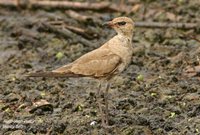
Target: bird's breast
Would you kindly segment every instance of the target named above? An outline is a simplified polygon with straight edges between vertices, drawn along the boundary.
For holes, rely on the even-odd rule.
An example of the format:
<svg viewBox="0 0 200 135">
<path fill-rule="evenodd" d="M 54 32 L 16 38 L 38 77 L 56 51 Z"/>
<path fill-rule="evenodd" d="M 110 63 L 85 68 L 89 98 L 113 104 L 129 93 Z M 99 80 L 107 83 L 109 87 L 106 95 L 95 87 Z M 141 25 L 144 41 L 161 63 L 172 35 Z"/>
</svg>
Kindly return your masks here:
<svg viewBox="0 0 200 135">
<path fill-rule="evenodd" d="M 122 59 L 122 63 L 120 64 L 118 69 L 120 72 L 124 70 L 129 64 L 131 62 L 132 54 L 133 50 L 131 42 L 127 42 L 118 38 L 114 38 L 114 40 L 113 41 L 109 43 L 109 47 L 111 51 L 117 55 Z"/>
</svg>

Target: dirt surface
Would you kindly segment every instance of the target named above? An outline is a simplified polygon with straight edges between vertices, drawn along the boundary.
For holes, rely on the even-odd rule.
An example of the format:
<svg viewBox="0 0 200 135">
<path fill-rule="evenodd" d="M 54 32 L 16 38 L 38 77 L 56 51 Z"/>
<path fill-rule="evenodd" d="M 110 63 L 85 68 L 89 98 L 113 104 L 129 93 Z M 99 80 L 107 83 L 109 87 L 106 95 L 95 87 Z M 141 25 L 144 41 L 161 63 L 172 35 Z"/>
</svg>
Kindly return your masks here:
<svg viewBox="0 0 200 135">
<path fill-rule="evenodd" d="M 96 135 L 105 133 L 100 125 L 101 120 L 96 101 L 97 81 L 92 79 L 86 78 L 75 79 L 73 78 L 28 78 L 24 76 L 29 72 L 41 70 L 47 71 L 53 69 L 70 62 L 89 51 L 99 46 L 115 34 L 113 30 L 103 27 L 92 20 L 85 22 L 78 21 L 68 16 L 64 10 L 53 9 L 43 10 L 36 9 L 32 10 L 1 7 L 0 10 L 0 130 L 0 134 L 53 134 Z M 111 134 L 134 135 L 189 135 L 200 134 L 200 87 L 199 66 L 200 42 L 189 37 L 193 35 L 200 39 L 199 30 L 161 29 L 154 29 L 136 28 L 133 40 L 133 44 L 135 48 L 131 64 L 127 70 L 120 75 L 115 77 L 112 82 L 112 86 L 109 92 L 109 106 L 110 124 L 116 126 L 110 132 Z M 182 22 L 200 23 L 200 4 L 199 0 L 172 0 L 164 1 L 152 0 L 140 1 L 134 0 L 128 3 L 135 11 L 127 15 L 137 21 Z M 87 35 L 76 34 L 74 38 L 68 38 L 50 31 L 42 29 L 41 22 L 60 21 L 64 21 L 69 25 L 85 29 L 91 32 Z M 93 11 L 77 11 L 78 13 L 97 17 L 101 23 L 112 18 L 125 15 L 124 13 Z M 83 36 L 92 45 L 85 45 L 74 40 Z M 192 69 L 192 73 L 185 72 Z"/>
</svg>

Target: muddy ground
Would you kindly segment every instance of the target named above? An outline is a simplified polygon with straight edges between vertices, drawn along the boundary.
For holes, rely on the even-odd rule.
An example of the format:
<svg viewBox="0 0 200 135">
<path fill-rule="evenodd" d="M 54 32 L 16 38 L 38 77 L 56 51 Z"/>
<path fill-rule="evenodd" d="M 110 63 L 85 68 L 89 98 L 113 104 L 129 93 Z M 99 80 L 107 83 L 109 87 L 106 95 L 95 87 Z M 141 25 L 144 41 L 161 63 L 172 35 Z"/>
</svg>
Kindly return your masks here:
<svg viewBox="0 0 200 135">
<path fill-rule="evenodd" d="M 99 46 L 115 34 L 113 30 L 97 25 L 95 21 L 81 22 L 69 17 L 64 10 L 56 9 L 49 9 L 45 10 L 39 9 L 26 9 L 2 7 L 0 9 L 0 124 L 1 134 L 46 134 L 87 135 L 103 134 L 104 131 L 100 125 L 100 116 L 96 102 L 95 92 L 97 91 L 97 81 L 92 79 L 84 78 L 77 79 L 69 78 L 28 78 L 23 76 L 30 72 L 41 70 L 51 70 L 70 62 L 89 51 Z M 189 36 L 194 35 L 198 39 L 200 31 L 197 29 L 191 29 L 187 30 L 170 28 L 164 29 L 148 28 L 136 28 L 133 40 L 133 44 L 135 48 L 131 64 L 128 69 L 120 75 L 115 77 L 112 82 L 112 86 L 109 91 L 109 106 L 110 124 L 116 127 L 110 131 L 111 134 L 134 135 L 189 135 L 200 134 L 200 103 L 199 66 L 200 44 L 198 40 L 194 40 Z M 133 8 L 134 12 L 127 15 L 137 21 L 182 22 L 200 23 L 200 2 L 197 0 L 176 0 L 160 1 L 156 0 L 142 1 L 133 0 L 130 4 Z M 75 34 L 81 37 L 68 38 L 50 31 L 41 29 L 41 21 L 45 22 L 58 20 L 65 21 L 67 24 L 92 31 L 89 37 L 79 34 Z M 90 11 L 82 10 L 77 12 L 86 15 L 92 15 L 98 17 L 101 23 L 112 18 L 125 15 L 124 13 L 104 11 Z M 88 45 L 72 40 L 83 37 L 93 44 Z M 45 103 L 35 108 L 35 103 Z M 192 73 L 186 73 L 185 70 L 193 70 Z M 143 11 L 145 6 L 146 12 Z"/>
</svg>

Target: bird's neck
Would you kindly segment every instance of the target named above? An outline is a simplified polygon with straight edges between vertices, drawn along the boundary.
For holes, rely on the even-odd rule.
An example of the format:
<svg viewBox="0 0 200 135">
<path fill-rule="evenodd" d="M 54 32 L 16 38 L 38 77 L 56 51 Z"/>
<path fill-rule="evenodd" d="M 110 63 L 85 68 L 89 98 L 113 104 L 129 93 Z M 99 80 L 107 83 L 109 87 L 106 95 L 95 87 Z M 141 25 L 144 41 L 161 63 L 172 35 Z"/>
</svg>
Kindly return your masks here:
<svg viewBox="0 0 200 135">
<path fill-rule="evenodd" d="M 118 36 L 120 38 L 128 40 L 128 42 L 132 42 L 133 33 L 118 33 L 117 37 Z"/>
<path fill-rule="evenodd" d="M 118 33 L 117 36 L 120 40 L 125 41 L 129 43 L 133 42 L 132 41 L 133 34 L 130 34 L 126 35 L 128 34 Z"/>
</svg>

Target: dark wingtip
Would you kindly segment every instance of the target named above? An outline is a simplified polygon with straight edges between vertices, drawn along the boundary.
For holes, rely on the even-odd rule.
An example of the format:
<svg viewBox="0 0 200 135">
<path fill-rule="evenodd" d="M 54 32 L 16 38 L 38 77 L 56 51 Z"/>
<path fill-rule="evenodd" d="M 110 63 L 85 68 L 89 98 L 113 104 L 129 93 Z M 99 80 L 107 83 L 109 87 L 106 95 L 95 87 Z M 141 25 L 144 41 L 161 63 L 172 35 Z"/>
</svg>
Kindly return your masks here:
<svg viewBox="0 0 200 135">
<path fill-rule="evenodd" d="M 83 76 L 71 73 L 65 73 L 51 72 L 36 72 L 32 73 L 29 73 L 25 76 L 28 77 L 81 77 Z"/>
</svg>

